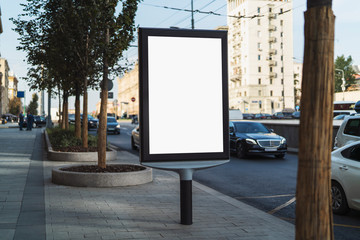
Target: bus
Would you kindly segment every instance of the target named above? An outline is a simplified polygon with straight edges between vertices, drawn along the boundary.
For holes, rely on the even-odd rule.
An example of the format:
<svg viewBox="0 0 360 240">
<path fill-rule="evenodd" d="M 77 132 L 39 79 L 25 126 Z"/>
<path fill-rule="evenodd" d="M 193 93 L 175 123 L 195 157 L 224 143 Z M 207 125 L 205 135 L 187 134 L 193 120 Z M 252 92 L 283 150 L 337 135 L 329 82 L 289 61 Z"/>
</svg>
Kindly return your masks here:
<svg viewBox="0 0 360 240">
<path fill-rule="evenodd" d="M 341 114 L 348 115 L 354 114 L 357 112 L 354 110 L 355 104 L 357 102 L 353 101 L 335 101 L 334 104 L 334 117 Z"/>
</svg>

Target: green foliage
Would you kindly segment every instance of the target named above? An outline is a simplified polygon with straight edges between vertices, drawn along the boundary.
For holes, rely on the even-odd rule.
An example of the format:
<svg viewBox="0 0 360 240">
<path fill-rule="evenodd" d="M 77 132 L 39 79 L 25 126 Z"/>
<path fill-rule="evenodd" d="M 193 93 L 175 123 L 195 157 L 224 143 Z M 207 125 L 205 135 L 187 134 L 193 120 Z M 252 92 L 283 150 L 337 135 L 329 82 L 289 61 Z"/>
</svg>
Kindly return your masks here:
<svg viewBox="0 0 360 240">
<path fill-rule="evenodd" d="M 342 72 L 337 69 L 339 69 L 344 71 L 345 86 L 345 90 L 355 82 L 355 78 L 354 76 L 355 72 L 352 67 L 353 61 L 351 55 L 346 58 L 342 55 L 336 58 L 335 63 L 335 92 L 342 92 L 342 86 L 341 88 L 342 82 Z"/>
<path fill-rule="evenodd" d="M 35 92 L 32 96 L 32 100 L 31 101 L 27 107 L 27 112 L 29 112 L 33 115 L 38 115 L 38 110 L 37 112 L 38 104 L 38 100 L 39 98 L 37 94 Z"/>
<path fill-rule="evenodd" d="M 48 128 L 46 129 L 49 137 L 49 139 L 54 149 L 63 148 L 61 147 L 77 146 L 81 146 L 81 139 L 77 139 L 75 136 L 75 131 L 73 126 L 68 130 L 62 129 L 59 127 L 52 128 Z M 89 135 L 89 137 L 88 141 L 89 147 L 96 147 L 97 145 L 97 137 L 92 135 Z"/>
<path fill-rule="evenodd" d="M 15 97 L 12 99 L 10 99 L 9 104 L 9 113 L 10 113 L 17 116 L 18 115 L 19 115 L 21 108 L 20 110 L 21 105 L 21 101 L 20 98 Z"/>
</svg>

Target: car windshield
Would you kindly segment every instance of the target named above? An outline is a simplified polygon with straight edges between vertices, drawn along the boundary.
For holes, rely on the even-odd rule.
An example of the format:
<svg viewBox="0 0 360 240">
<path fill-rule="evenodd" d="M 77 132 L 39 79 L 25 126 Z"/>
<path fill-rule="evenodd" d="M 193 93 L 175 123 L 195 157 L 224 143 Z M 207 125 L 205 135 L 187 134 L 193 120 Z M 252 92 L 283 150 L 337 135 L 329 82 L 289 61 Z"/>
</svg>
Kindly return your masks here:
<svg viewBox="0 0 360 240">
<path fill-rule="evenodd" d="M 234 123 L 237 132 L 242 133 L 270 133 L 270 132 L 265 126 L 260 123 L 250 122 L 238 122 Z"/>
<path fill-rule="evenodd" d="M 114 118 L 109 118 L 108 117 L 107 122 L 116 122 L 116 119 Z"/>
</svg>

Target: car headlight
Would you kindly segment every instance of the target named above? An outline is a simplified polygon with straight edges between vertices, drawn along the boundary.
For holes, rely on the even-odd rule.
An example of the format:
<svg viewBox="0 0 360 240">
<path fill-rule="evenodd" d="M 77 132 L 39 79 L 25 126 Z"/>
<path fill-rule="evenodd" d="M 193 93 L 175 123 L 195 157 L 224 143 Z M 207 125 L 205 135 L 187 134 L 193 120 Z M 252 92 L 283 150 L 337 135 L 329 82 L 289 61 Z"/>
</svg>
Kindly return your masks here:
<svg viewBox="0 0 360 240">
<path fill-rule="evenodd" d="M 119 123 L 116 127 L 116 128 L 120 128 L 120 127 Z"/>
<path fill-rule="evenodd" d="M 281 139 L 281 144 L 285 144 L 286 143 L 286 139 L 284 138 Z"/>
<path fill-rule="evenodd" d="M 246 139 L 246 143 L 256 145 L 257 143 L 255 140 L 251 139 Z"/>
</svg>

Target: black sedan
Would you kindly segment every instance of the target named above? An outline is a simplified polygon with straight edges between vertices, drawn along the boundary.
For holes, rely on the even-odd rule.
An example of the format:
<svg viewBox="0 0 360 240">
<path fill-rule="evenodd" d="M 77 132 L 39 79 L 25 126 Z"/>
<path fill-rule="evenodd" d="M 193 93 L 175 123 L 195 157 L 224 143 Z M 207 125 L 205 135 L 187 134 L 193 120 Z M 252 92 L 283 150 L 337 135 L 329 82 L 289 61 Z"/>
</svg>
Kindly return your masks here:
<svg viewBox="0 0 360 240">
<path fill-rule="evenodd" d="M 107 117 L 107 132 L 110 132 L 114 134 L 120 134 L 120 125 L 117 121 L 115 117 Z"/>
<path fill-rule="evenodd" d="M 243 121 L 230 121 L 230 151 L 236 154 L 238 158 L 243 158 L 249 155 L 273 155 L 277 158 L 284 158 L 287 151 L 287 146 L 286 139 L 274 133 L 272 129 L 271 131 L 262 124 L 257 122 Z"/>
</svg>

